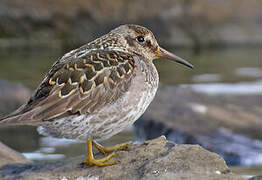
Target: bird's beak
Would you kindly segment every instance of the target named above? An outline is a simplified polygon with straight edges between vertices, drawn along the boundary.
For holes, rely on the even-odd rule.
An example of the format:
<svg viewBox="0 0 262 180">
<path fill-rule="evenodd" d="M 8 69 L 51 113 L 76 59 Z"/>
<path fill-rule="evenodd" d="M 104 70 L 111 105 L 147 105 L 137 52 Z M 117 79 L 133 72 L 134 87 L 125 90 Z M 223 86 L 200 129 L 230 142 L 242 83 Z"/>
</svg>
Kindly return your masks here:
<svg viewBox="0 0 262 180">
<path fill-rule="evenodd" d="M 165 58 L 170 60 L 184 65 L 193 69 L 194 67 L 194 66 L 185 60 L 171 53 L 164 49 L 159 46 L 158 47 L 156 51 L 156 56 L 160 58 Z"/>
</svg>

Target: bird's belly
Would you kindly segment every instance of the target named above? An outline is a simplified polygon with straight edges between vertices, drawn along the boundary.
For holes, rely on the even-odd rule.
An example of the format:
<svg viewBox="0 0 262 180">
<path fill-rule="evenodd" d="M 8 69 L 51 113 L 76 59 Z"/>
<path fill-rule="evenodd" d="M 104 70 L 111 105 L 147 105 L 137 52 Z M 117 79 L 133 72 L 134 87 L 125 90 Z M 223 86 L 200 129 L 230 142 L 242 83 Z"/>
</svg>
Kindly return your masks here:
<svg viewBox="0 0 262 180">
<path fill-rule="evenodd" d="M 41 134 L 64 138 L 77 139 L 81 139 L 86 140 L 86 138 L 91 138 L 97 140 L 102 140 L 107 139 L 116 134 L 135 122 L 145 111 L 153 99 L 156 93 L 157 87 L 147 86 L 149 87 L 144 87 L 140 90 L 134 87 L 124 95 L 115 102 L 114 104 L 110 104 L 101 109 L 100 111 L 92 114 L 74 115 L 50 122 L 46 122 L 39 127 L 38 129 Z"/>
</svg>

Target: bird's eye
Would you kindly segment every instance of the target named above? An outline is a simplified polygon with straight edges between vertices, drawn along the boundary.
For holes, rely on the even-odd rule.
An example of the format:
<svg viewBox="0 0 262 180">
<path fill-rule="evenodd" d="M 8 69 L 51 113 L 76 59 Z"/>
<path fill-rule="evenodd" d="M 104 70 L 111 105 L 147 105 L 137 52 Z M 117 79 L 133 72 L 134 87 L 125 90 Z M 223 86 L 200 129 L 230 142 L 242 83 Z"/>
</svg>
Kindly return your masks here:
<svg viewBox="0 0 262 180">
<path fill-rule="evenodd" d="M 137 39 L 138 42 L 143 43 L 145 40 L 143 36 L 138 36 Z"/>
</svg>

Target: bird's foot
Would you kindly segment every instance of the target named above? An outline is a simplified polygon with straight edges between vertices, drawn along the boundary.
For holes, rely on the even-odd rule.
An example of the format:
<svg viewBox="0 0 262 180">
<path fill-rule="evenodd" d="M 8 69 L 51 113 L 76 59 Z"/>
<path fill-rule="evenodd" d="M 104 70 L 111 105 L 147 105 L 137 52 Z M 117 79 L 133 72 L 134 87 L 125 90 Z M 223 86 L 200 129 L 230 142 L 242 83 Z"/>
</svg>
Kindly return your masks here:
<svg viewBox="0 0 262 180">
<path fill-rule="evenodd" d="M 82 162 L 82 164 L 86 164 L 90 166 L 108 166 L 118 164 L 118 162 L 116 161 L 110 162 L 106 162 L 108 161 L 113 157 L 115 156 L 115 153 L 111 153 L 111 154 L 103 158 L 99 159 L 95 159 L 93 153 L 92 147 L 93 143 L 96 143 L 90 139 L 89 138 L 87 142 L 88 148 L 88 155 L 86 159 Z"/>
<path fill-rule="evenodd" d="M 113 152 L 114 151 L 119 151 L 126 150 L 131 143 L 129 142 L 121 144 L 111 147 L 104 147 L 98 143 L 94 141 L 93 140 L 93 145 L 102 153 L 104 154 Z"/>
<path fill-rule="evenodd" d="M 109 166 L 118 164 L 118 162 L 116 161 L 110 162 L 106 162 L 108 161 L 113 157 L 115 156 L 115 153 L 113 153 L 111 154 L 106 157 L 99 159 L 94 159 L 94 157 L 92 156 L 88 156 L 82 163 L 82 164 L 86 164 L 90 166 L 95 166 L 93 165 L 102 167 L 105 166 Z"/>
<path fill-rule="evenodd" d="M 115 156 L 115 153 L 112 153 L 110 152 L 117 151 L 126 150 L 127 148 L 130 144 L 129 142 L 118 145 L 112 147 L 106 148 L 101 145 L 90 139 L 89 138 L 87 142 L 88 148 L 88 156 L 82 163 L 82 164 L 86 164 L 90 166 L 108 166 L 118 164 L 118 162 L 116 161 L 110 162 L 106 162 L 108 161 L 113 157 Z M 95 159 L 93 154 L 92 145 L 94 145 L 98 150 L 104 154 L 109 153 L 111 153 L 111 154 L 103 158 L 99 159 Z"/>
</svg>

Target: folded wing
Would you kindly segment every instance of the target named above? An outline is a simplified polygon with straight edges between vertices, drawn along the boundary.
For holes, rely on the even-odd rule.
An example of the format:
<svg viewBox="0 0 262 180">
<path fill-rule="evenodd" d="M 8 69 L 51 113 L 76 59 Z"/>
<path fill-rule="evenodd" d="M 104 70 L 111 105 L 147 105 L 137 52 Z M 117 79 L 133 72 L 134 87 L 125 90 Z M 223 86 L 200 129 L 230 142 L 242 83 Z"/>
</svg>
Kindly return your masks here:
<svg viewBox="0 0 262 180">
<path fill-rule="evenodd" d="M 27 103 L 15 112 L 0 121 L 0 125 L 17 125 L 22 124 L 37 125 L 44 121 L 50 121 L 75 114 L 89 114 L 97 112 L 107 104 L 113 103 L 125 93 L 126 93 L 129 88 L 133 78 L 136 74 L 136 68 L 133 56 L 127 53 L 118 51 L 94 50 L 85 54 L 77 55 L 77 53 L 62 61 L 57 61 L 50 70 L 41 84 L 34 94 Z"/>
</svg>

